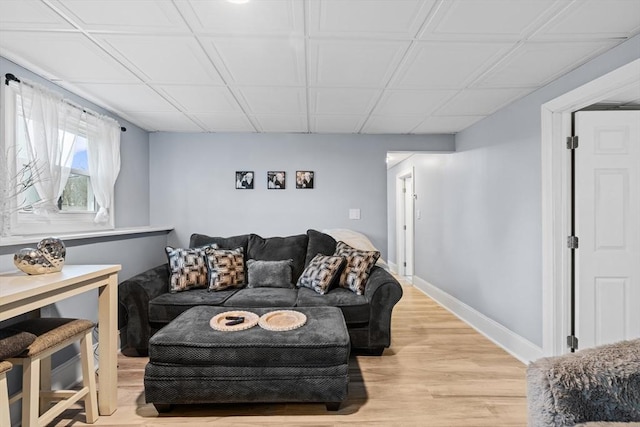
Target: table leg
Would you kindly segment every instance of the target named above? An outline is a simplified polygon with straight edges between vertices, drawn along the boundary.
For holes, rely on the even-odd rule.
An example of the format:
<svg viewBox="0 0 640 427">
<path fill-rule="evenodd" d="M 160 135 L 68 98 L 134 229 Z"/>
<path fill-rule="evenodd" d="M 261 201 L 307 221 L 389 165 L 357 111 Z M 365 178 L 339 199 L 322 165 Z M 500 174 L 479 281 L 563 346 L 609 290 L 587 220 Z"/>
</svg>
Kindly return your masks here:
<svg viewBox="0 0 640 427">
<path fill-rule="evenodd" d="M 98 388 L 98 407 L 100 415 L 111 415 L 117 408 L 117 290 L 117 274 L 109 274 L 107 285 L 103 287 L 99 288 L 99 333 L 98 337 L 99 343 L 99 365 Z"/>
</svg>

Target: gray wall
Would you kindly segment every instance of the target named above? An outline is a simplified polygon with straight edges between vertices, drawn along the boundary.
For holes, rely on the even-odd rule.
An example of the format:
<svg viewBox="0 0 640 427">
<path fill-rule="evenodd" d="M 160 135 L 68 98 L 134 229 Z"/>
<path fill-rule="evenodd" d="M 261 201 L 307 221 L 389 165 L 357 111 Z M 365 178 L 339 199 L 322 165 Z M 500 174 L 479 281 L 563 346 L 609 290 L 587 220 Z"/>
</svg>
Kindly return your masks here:
<svg viewBox="0 0 640 427">
<path fill-rule="evenodd" d="M 453 135 L 408 136 L 372 135 L 262 134 L 211 134 L 155 133 L 150 135 L 151 191 L 151 222 L 157 225 L 171 223 L 176 228 L 170 237 L 170 243 L 180 246 L 187 245 L 191 233 L 227 236 L 253 232 L 267 237 L 305 233 L 307 229 L 350 228 L 366 234 L 386 259 L 387 235 L 386 153 L 390 150 L 420 150 L 453 151 Z M 235 171 L 250 170 L 255 171 L 255 185 L 253 190 L 236 190 L 234 183 Z M 283 170 L 287 172 L 285 190 L 267 190 L 266 175 L 269 170 Z M 315 174 L 315 189 L 295 189 L 295 170 L 313 170 Z M 349 208 L 361 208 L 361 220 L 348 220 Z"/>
<path fill-rule="evenodd" d="M 456 153 L 448 155 L 437 166 L 425 161 L 425 156 L 414 156 L 389 172 L 390 177 L 401 169 L 412 165 L 416 166 L 417 209 L 422 209 L 422 220 L 416 220 L 415 274 L 540 347 L 542 343 L 541 222 L 541 105 L 640 57 L 640 35 L 628 41 L 456 135 Z M 389 210 L 393 206 L 395 194 L 389 192 Z M 395 243 L 395 231 L 391 237 L 391 244 Z"/>
</svg>

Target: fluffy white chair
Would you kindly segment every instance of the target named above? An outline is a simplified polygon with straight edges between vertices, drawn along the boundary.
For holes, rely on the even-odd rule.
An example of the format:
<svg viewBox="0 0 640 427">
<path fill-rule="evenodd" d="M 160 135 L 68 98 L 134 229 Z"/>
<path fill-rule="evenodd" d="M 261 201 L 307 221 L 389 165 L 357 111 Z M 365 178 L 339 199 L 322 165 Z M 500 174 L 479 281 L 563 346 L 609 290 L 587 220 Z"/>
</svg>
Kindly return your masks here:
<svg viewBox="0 0 640 427">
<path fill-rule="evenodd" d="M 578 351 L 576 353 L 555 357 L 542 358 L 530 364 L 527 370 L 527 390 L 529 427 L 583 425 L 593 426 L 608 426 L 612 422 L 627 422 L 640 426 L 640 366 L 640 338 Z"/>
</svg>

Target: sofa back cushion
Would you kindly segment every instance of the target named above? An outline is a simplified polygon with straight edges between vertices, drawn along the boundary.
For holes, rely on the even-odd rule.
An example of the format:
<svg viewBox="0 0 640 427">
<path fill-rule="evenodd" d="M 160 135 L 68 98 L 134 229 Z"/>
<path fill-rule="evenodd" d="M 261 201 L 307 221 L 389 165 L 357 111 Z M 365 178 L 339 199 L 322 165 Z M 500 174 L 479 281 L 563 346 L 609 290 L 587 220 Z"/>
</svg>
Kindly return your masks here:
<svg viewBox="0 0 640 427">
<path fill-rule="evenodd" d="M 309 265 L 312 259 L 318 254 L 329 256 L 334 254 L 337 242 L 332 236 L 312 229 L 307 230 L 308 244 L 305 262 L 305 268 Z"/>
<path fill-rule="evenodd" d="M 243 253 L 247 254 L 249 236 L 248 234 L 229 237 L 214 237 L 195 233 L 190 236 L 190 248 L 197 248 L 207 245 L 214 244 L 221 249 L 235 249 L 239 247 L 243 247 Z"/>
<path fill-rule="evenodd" d="M 249 259 L 269 261 L 292 260 L 292 283 L 296 283 L 301 274 L 304 269 L 308 241 L 308 237 L 306 234 L 283 237 L 275 237 L 265 238 L 252 233 L 249 237 L 247 257 Z"/>
</svg>

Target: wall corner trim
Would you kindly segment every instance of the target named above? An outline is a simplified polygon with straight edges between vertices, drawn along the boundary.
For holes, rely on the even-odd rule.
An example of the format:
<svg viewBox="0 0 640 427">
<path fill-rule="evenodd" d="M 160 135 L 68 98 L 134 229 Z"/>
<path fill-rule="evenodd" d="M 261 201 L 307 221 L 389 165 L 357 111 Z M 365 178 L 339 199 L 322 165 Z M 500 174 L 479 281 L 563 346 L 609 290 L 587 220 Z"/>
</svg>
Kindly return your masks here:
<svg viewBox="0 0 640 427">
<path fill-rule="evenodd" d="M 543 356 L 543 350 L 539 347 L 490 318 L 423 279 L 417 276 L 413 276 L 413 285 L 425 294 L 480 333 L 523 363 L 526 364 Z"/>
</svg>

